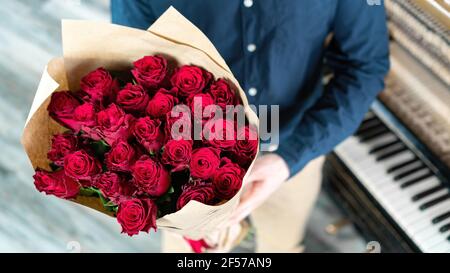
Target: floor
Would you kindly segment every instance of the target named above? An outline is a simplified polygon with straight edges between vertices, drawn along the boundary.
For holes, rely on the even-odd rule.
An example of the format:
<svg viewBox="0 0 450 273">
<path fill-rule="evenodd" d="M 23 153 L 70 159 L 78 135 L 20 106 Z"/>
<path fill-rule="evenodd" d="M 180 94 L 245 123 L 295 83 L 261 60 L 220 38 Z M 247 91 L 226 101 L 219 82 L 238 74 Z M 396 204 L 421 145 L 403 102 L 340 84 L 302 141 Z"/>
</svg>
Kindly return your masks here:
<svg viewBox="0 0 450 273">
<path fill-rule="evenodd" d="M 39 80 L 44 67 L 50 58 L 61 55 L 60 18 L 109 20 L 109 4 L 107 0 L 0 0 L 0 76 L 0 146 L 2 151 L 0 157 L 0 252 L 67 252 L 80 250 L 84 252 L 158 252 L 160 248 L 160 234 L 142 235 L 131 238 L 120 234 L 120 229 L 115 220 L 83 207 L 38 193 L 34 188 L 32 181 L 33 170 L 19 142 L 21 132 Z M 322 193 L 310 220 L 306 242 L 307 252 L 363 252 L 366 244 L 355 232 L 352 226 L 345 227 L 337 236 L 328 235 L 325 231 L 326 225 L 342 218 L 335 206 L 325 193 Z M 253 241 L 250 235 L 235 252 L 248 252 L 253 250 Z"/>
</svg>

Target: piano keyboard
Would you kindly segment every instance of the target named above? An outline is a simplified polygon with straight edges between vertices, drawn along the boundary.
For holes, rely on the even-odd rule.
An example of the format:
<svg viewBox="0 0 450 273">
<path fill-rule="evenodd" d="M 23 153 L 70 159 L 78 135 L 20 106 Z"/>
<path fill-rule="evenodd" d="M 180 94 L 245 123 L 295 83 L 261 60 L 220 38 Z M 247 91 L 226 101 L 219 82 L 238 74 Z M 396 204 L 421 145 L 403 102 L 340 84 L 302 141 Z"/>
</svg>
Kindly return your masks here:
<svg viewBox="0 0 450 273">
<path fill-rule="evenodd" d="M 335 152 L 338 156 L 359 180 L 367 190 L 379 203 L 420 250 L 424 252 L 450 252 L 450 194 L 449 187 L 398 137 L 374 114 L 369 113 L 354 136 L 350 137 L 336 147 Z"/>
</svg>

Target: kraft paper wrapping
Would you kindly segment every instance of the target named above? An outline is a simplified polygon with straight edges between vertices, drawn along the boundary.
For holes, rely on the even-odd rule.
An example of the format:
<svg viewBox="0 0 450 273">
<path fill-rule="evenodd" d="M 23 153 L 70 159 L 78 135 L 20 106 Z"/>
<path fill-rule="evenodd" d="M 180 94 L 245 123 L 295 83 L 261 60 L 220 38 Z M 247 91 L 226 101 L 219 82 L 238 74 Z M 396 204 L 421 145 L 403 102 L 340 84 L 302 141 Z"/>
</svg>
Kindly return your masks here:
<svg viewBox="0 0 450 273">
<path fill-rule="evenodd" d="M 195 64 L 208 70 L 218 78 L 223 77 L 229 79 L 236 87 L 246 110 L 246 114 L 250 123 L 258 127 L 258 120 L 256 115 L 250 108 L 246 97 L 242 89 L 225 62 L 208 38 L 196 27 L 171 6 L 147 31 L 100 22 L 71 20 L 62 20 L 63 58 L 57 58 L 50 61 L 44 71 L 29 114 L 22 137 L 22 143 L 33 167 L 37 167 L 49 170 L 49 162 L 46 155 L 51 145 L 51 139 L 53 135 L 66 130 L 49 117 L 47 109 L 51 93 L 63 90 L 78 90 L 81 77 L 98 67 L 103 67 L 109 70 L 120 70 L 129 69 L 134 61 L 146 55 L 160 54 L 176 60 L 180 65 L 187 64 Z M 220 205 L 212 206 L 203 204 L 196 201 L 191 201 L 181 210 L 158 219 L 157 224 L 158 228 L 172 231 L 189 237 L 193 239 L 200 239 L 206 235 L 214 233 L 223 228 L 238 202 L 242 189 L 235 197 Z M 79 196 L 73 201 L 112 216 L 113 214 L 104 209 L 99 199 L 94 197 Z M 244 184 L 249 172 L 244 178 Z"/>
</svg>

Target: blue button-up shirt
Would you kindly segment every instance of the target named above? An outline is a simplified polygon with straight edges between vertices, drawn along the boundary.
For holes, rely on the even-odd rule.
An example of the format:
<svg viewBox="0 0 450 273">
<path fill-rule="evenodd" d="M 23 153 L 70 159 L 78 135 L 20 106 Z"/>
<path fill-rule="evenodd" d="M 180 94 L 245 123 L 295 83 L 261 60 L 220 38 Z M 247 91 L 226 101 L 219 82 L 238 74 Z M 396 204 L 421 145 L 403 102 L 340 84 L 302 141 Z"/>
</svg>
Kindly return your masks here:
<svg viewBox="0 0 450 273">
<path fill-rule="evenodd" d="M 280 144 L 276 152 L 287 162 L 292 176 L 302 169 L 311 159 L 328 152 L 356 129 L 375 97 L 384 87 L 383 82 L 389 66 L 388 55 L 388 36 L 383 2 L 363 0 L 160 0 L 112 0 L 112 21 L 116 23 L 143 29 L 147 29 L 171 4 L 206 34 L 221 54 L 248 95 L 249 103 L 257 105 L 280 105 Z M 324 63 L 331 70 L 333 77 L 327 84 L 323 84 L 322 73 Z M 327 43 L 327 37 L 331 37 Z"/>
</svg>

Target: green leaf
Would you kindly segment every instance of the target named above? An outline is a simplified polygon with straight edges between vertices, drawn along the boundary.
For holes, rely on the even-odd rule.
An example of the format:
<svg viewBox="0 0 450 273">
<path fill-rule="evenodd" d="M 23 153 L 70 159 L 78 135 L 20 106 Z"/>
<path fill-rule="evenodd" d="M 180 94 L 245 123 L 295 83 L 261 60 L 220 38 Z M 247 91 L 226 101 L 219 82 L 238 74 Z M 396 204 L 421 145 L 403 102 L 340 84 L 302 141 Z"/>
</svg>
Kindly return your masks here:
<svg viewBox="0 0 450 273">
<path fill-rule="evenodd" d="M 83 196 L 87 196 L 98 197 L 102 203 L 103 205 L 108 211 L 117 212 L 118 206 L 118 205 L 104 196 L 103 195 L 100 190 L 94 187 L 83 187 L 82 189 L 81 187 L 79 194 Z"/>
<path fill-rule="evenodd" d="M 61 167 L 57 165 L 53 162 L 52 161 L 49 165 L 52 170 L 52 171 L 56 171 L 60 169 Z"/>
<path fill-rule="evenodd" d="M 84 196 L 99 196 L 97 195 L 101 194 L 99 190 L 95 188 L 91 187 L 82 187 L 81 189 L 80 187 L 79 195 Z"/>
<path fill-rule="evenodd" d="M 110 150 L 110 146 L 104 141 L 102 140 L 98 140 L 100 141 L 94 141 L 90 143 L 91 148 L 93 149 L 96 156 L 100 158 L 103 158 L 105 153 L 109 151 Z"/>
<path fill-rule="evenodd" d="M 110 200 L 103 204 L 105 207 L 114 207 L 118 205 L 116 204 Z"/>
<path fill-rule="evenodd" d="M 158 203 L 170 202 L 171 200 L 171 194 L 174 193 L 174 189 L 171 185 L 167 192 L 156 200 L 157 204 Z"/>
</svg>

